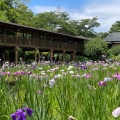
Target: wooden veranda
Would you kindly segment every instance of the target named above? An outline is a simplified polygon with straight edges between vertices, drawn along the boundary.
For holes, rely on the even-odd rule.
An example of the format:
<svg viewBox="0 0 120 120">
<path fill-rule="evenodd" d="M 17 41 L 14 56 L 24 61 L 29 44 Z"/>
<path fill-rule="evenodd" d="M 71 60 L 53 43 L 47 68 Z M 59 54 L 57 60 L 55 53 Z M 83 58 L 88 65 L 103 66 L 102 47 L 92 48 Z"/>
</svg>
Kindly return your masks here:
<svg viewBox="0 0 120 120">
<path fill-rule="evenodd" d="M 27 26 L 12 23 L 4 22 L 0 21 L 0 50 L 2 54 L 3 58 L 3 61 L 5 61 L 5 56 L 4 54 L 5 50 L 14 49 L 15 53 L 15 64 L 19 63 L 18 62 L 18 52 L 19 48 L 23 49 L 23 51 L 32 50 L 34 51 L 34 58 L 35 62 L 37 60 L 36 51 L 39 51 L 39 54 L 41 51 L 45 51 L 50 52 L 50 62 L 52 62 L 52 59 L 53 53 L 57 52 L 58 53 L 62 53 L 63 55 L 63 61 L 65 61 L 65 54 L 68 53 L 73 55 L 73 59 L 75 59 L 75 55 L 77 54 L 81 54 L 83 51 L 84 46 L 84 42 L 89 39 L 83 37 L 79 37 L 63 34 L 52 32 L 40 29 Z M 38 59 L 40 59 L 39 57 Z M 39 56 L 40 58 L 40 55 Z"/>
</svg>

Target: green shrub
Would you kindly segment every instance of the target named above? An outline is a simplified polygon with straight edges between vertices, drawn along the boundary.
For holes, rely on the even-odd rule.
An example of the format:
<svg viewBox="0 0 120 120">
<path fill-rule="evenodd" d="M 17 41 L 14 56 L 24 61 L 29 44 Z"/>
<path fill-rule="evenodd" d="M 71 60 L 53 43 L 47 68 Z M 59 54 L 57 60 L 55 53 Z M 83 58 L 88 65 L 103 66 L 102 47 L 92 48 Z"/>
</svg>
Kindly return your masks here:
<svg viewBox="0 0 120 120">
<path fill-rule="evenodd" d="M 87 56 L 94 60 L 96 59 L 100 59 L 103 54 L 106 54 L 106 52 L 108 48 L 107 42 L 106 42 L 99 38 L 95 38 L 91 40 L 86 43 L 85 46 L 84 52 L 86 56 Z"/>
<path fill-rule="evenodd" d="M 115 61 L 120 61 L 120 53 L 118 56 L 112 55 L 110 55 L 112 60 Z"/>
<path fill-rule="evenodd" d="M 90 59 L 88 57 L 84 56 L 78 56 L 77 59 L 79 61 L 88 61 Z"/>
<path fill-rule="evenodd" d="M 120 54 L 120 45 L 115 45 L 111 47 L 108 51 L 109 54 L 118 55 Z"/>
</svg>

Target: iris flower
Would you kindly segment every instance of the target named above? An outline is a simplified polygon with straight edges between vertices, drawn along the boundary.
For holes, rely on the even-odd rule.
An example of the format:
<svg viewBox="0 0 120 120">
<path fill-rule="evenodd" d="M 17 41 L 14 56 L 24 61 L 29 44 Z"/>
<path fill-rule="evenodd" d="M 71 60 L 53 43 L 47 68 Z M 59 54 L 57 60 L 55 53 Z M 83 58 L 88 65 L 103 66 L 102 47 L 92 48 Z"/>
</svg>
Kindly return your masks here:
<svg viewBox="0 0 120 120">
<path fill-rule="evenodd" d="M 83 68 L 84 70 L 87 69 L 87 66 L 83 65 L 80 66 L 82 70 Z"/>
<path fill-rule="evenodd" d="M 69 116 L 68 120 L 76 120 L 76 118 L 72 116 Z"/>
<path fill-rule="evenodd" d="M 34 111 L 29 108 L 21 108 L 23 109 L 19 109 L 14 113 L 10 115 L 12 119 L 13 120 L 26 120 L 26 113 L 30 116 L 31 116 L 33 112 Z"/>
<path fill-rule="evenodd" d="M 49 81 L 50 87 L 51 89 L 55 83 L 55 80 L 53 79 Z"/>
<path fill-rule="evenodd" d="M 103 86 L 107 84 L 106 83 L 105 81 L 99 81 L 98 84 L 99 86 Z"/>
<path fill-rule="evenodd" d="M 119 107 L 113 111 L 112 114 L 114 117 L 118 117 L 120 114 L 120 107 Z"/>
<path fill-rule="evenodd" d="M 103 81 L 107 82 L 112 80 L 112 78 L 107 77 L 103 79 L 105 80 Z"/>
</svg>

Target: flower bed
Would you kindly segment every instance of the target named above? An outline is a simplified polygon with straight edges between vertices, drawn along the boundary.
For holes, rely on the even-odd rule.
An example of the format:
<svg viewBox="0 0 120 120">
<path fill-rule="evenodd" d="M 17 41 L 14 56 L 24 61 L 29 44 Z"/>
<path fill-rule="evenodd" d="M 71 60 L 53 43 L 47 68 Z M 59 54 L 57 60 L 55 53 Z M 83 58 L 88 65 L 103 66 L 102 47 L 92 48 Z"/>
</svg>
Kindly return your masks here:
<svg viewBox="0 0 120 120">
<path fill-rule="evenodd" d="M 50 66 L 47 64 L 43 64 L 19 65 L 15 67 L 9 67 L 11 66 L 1 68 L 0 77 L 0 101 L 1 99 L 0 108 L 1 112 L 0 113 L 0 120 L 26 120 L 41 120 L 39 119 L 46 120 L 65 120 L 69 119 L 70 120 L 74 119 L 81 120 L 114 120 L 114 117 L 119 117 L 120 112 L 119 111 L 120 103 L 119 99 L 120 95 L 119 96 L 120 90 L 120 68 L 119 63 L 105 63 L 104 61 L 94 62 L 91 61 L 84 64 L 82 63 L 71 63 L 67 65 L 54 65 Z M 31 114 L 27 114 L 29 109 Z M 116 111 L 112 110 L 116 109 Z M 27 109 L 20 109 L 25 108 Z"/>
</svg>

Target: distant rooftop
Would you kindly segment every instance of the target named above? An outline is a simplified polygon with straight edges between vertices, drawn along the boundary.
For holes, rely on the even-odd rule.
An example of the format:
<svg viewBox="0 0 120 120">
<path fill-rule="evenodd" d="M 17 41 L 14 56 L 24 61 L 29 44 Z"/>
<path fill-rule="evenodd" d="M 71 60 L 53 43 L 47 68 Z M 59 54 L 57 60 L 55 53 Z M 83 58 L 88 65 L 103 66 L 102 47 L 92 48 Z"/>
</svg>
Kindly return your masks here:
<svg viewBox="0 0 120 120">
<path fill-rule="evenodd" d="M 116 32 L 113 32 L 108 35 L 104 40 L 108 42 L 120 42 L 120 31 Z"/>
</svg>

